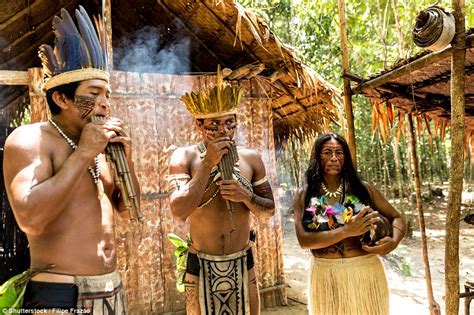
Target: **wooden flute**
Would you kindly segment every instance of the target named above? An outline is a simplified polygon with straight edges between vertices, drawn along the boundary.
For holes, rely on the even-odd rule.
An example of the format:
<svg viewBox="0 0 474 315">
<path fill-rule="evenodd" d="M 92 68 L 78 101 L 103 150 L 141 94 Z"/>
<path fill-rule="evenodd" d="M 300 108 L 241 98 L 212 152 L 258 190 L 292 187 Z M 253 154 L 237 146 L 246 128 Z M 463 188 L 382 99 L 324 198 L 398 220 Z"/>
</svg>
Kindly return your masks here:
<svg viewBox="0 0 474 315">
<path fill-rule="evenodd" d="M 223 180 L 233 180 L 233 172 L 236 162 L 238 162 L 239 158 L 237 150 L 237 146 L 236 146 L 234 141 L 230 141 L 231 149 L 226 154 L 222 156 L 221 160 L 218 165 L 218 168 L 221 174 Z M 225 200 L 227 209 L 228 210 L 231 223 L 231 233 L 236 230 L 233 216 L 234 214 L 234 207 L 233 202 L 229 200 Z"/>
<path fill-rule="evenodd" d="M 138 199 L 126 158 L 123 144 L 116 142 L 109 142 L 105 150 L 108 161 L 111 161 L 111 165 L 113 169 L 115 185 L 120 189 L 120 196 L 123 203 L 129 214 L 132 221 L 137 220 L 142 222 L 142 215 Z M 96 116 L 92 116 L 92 121 L 99 121 L 97 120 L 107 119 L 106 117 Z"/>
</svg>

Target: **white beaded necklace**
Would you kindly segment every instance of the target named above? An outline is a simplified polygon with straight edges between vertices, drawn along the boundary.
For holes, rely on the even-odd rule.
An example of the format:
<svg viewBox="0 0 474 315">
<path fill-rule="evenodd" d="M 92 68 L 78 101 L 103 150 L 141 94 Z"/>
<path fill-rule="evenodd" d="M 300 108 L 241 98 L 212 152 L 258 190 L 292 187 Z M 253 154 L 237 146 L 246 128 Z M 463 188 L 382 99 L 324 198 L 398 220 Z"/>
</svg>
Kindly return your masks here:
<svg viewBox="0 0 474 315">
<path fill-rule="evenodd" d="M 104 191 L 103 184 L 101 180 L 99 179 L 100 175 L 100 165 L 99 158 L 97 155 L 94 159 L 95 163 L 95 171 L 89 164 L 88 169 L 89 173 L 92 175 L 94 182 L 97 186 L 99 194 L 99 198 L 101 198 Z M 49 119 L 49 121 L 66 141 L 74 151 L 78 148 L 75 142 L 67 136 L 61 128 L 51 119 Z"/>
<path fill-rule="evenodd" d="M 331 192 L 329 191 L 323 182 L 321 182 L 321 188 L 323 192 L 327 197 L 332 198 L 336 198 L 337 196 L 342 194 L 343 190 L 343 185 L 341 180 L 341 183 L 337 189 L 335 190 L 337 191 Z"/>
</svg>

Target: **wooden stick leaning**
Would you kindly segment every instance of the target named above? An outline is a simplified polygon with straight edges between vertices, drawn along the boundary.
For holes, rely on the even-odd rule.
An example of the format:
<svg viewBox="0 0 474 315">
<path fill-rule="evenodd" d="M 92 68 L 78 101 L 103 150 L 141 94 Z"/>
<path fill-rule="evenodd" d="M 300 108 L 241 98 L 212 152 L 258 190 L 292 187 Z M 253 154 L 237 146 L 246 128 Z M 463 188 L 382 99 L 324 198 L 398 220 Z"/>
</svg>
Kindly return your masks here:
<svg viewBox="0 0 474 315">
<path fill-rule="evenodd" d="M 114 179 L 115 185 L 119 188 L 121 197 L 125 207 L 129 213 L 132 221 L 137 220 L 142 222 L 142 215 L 135 189 L 125 154 L 123 144 L 119 143 L 108 143 L 105 151 L 108 160 L 112 162 L 111 164 L 114 172 Z M 103 119 L 107 119 L 105 117 L 97 116 L 92 116 L 92 122 Z"/>
<path fill-rule="evenodd" d="M 227 154 L 223 155 L 219 164 L 218 163 L 218 168 L 221 174 L 223 180 L 233 180 L 233 171 L 235 164 L 239 159 L 237 148 L 234 141 L 230 141 L 231 147 Z M 230 220 L 231 226 L 231 233 L 236 231 L 234 220 L 234 206 L 231 200 L 225 200 L 227 209 L 229 213 Z"/>
</svg>

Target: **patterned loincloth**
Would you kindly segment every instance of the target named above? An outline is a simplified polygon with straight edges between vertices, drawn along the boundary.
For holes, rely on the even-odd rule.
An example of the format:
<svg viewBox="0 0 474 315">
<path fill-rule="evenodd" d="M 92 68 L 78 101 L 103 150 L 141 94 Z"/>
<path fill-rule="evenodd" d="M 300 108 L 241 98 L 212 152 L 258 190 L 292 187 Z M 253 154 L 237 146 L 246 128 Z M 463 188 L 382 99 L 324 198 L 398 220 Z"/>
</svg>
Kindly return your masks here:
<svg viewBox="0 0 474 315">
<path fill-rule="evenodd" d="M 201 310 L 201 314 L 222 314 L 237 315 L 250 314 L 250 309 L 248 287 L 247 250 L 251 247 L 249 246 L 238 252 L 228 255 L 217 256 L 201 253 L 197 253 L 200 265 L 199 288 L 199 297 Z"/>
<path fill-rule="evenodd" d="M 75 283 L 78 287 L 79 291 L 77 306 L 78 309 L 83 309 L 92 311 L 88 314 L 100 315 L 104 314 L 113 315 L 119 315 L 126 314 L 126 310 L 124 290 L 118 271 L 115 271 L 108 274 L 93 276 L 75 276 Z"/>
</svg>

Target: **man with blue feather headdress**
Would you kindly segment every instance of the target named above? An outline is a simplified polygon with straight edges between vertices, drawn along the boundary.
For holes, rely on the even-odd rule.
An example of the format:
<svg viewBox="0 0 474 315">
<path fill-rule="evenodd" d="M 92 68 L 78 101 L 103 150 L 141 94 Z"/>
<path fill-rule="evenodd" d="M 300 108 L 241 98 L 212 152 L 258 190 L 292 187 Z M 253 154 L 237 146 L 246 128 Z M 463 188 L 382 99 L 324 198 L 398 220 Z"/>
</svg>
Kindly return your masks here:
<svg viewBox="0 0 474 315">
<path fill-rule="evenodd" d="M 121 120 L 109 116 L 111 111 L 109 77 L 107 71 L 104 35 L 99 37 L 85 9 L 81 7 L 75 13 L 78 27 L 65 9 L 61 10 L 61 16 L 53 18 L 53 28 L 55 35 L 55 49 L 47 45 L 41 45 L 39 52 L 45 75 L 44 89 L 51 114 L 49 121 L 19 127 L 7 139 L 4 151 L 4 166 L 6 190 L 18 224 L 28 237 L 30 248 L 32 276 L 26 288 L 23 307 L 43 312 L 53 312 L 57 310 L 72 312 L 80 310 L 95 314 L 125 314 L 124 290 L 119 274 L 116 270 L 116 256 L 114 234 L 114 209 L 121 215 L 127 214 L 123 199 L 114 179 L 113 168 L 102 153 L 109 143 L 121 143 L 124 147 L 126 159 L 137 194 L 139 189 L 131 158 L 131 138 L 125 133 Z M 102 21 L 96 21 L 100 29 Z M 97 120 L 91 117 L 102 116 Z"/>
</svg>

